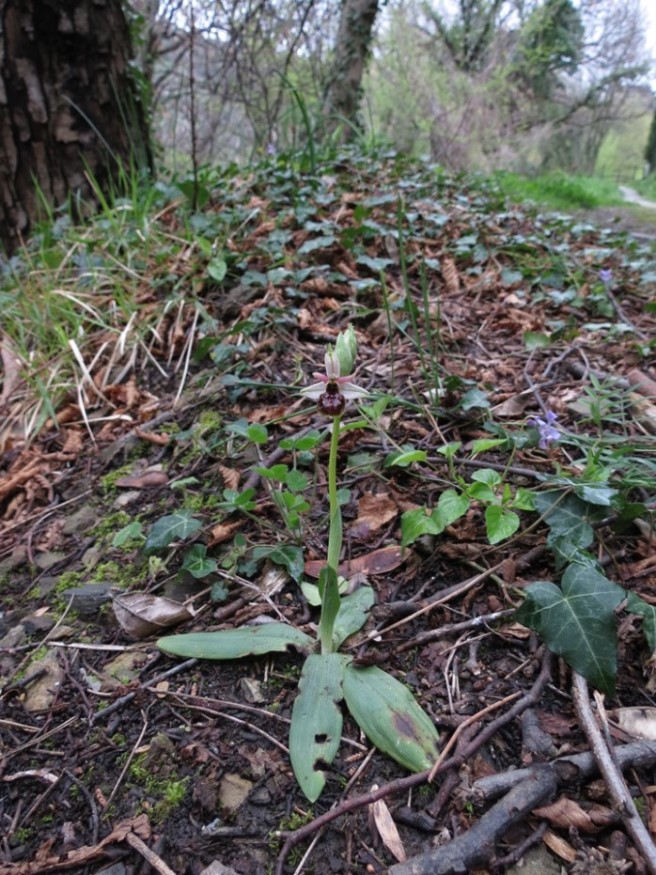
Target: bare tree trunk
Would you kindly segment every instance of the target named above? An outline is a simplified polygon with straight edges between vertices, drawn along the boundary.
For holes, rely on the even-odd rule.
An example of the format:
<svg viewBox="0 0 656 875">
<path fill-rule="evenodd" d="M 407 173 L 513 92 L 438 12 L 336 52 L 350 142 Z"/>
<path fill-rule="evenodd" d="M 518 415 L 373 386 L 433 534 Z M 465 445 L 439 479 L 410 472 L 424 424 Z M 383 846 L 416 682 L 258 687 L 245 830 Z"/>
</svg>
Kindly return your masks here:
<svg viewBox="0 0 656 875">
<path fill-rule="evenodd" d="M 332 68 L 325 94 L 323 110 L 325 128 L 328 133 L 333 132 L 342 124 L 342 140 L 350 140 L 355 132 L 362 129 L 362 124 L 358 114 L 361 96 L 361 85 L 373 38 L 373 29 L 379 6 L 379 0 L 342 0 L 341 10 Z"/>
<path fill-rule="evenodd" d="M 86 172 L 92 175 L 103 191 L 120 179 L 121 170 L 133 162 L 150 165 L 150 151 L 144 110 L 129 72 L 130 36 L 120 0 L 0 0 L 0 240 L 10 253 L 28 232 L 39 214 L 42 199 L 53 206 L 93 197 Z"/>
</svg>

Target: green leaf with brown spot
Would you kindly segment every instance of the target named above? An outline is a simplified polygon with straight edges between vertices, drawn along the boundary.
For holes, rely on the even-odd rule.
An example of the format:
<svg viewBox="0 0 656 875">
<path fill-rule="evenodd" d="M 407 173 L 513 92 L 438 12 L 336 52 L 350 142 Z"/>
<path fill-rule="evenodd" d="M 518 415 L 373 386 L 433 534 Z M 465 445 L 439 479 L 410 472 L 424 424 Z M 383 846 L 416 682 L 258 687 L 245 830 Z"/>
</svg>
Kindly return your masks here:
<svg viewBox="0 0 656 875">
<path fill-rule="evenodd" d="M 407 687 L 378 667 L 358 667 L 351 664 L 345 668 L 343 684 L 344 699 L 349 710 L 360 727 L 375 746 L 411 771 L 417 772 L 432 767 L 438 754 L 438 733 L 429 717 L 416 701 Z"/>
</svg>

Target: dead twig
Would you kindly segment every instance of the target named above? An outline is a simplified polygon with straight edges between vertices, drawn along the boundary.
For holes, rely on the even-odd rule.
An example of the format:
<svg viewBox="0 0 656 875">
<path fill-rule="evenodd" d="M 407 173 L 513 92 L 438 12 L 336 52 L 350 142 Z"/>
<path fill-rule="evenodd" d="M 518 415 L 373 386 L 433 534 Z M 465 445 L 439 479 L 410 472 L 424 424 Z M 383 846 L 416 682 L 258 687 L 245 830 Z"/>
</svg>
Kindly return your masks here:
<svg viewBox="0 0 656 875">
<path fill-rule="evenodd" d="M 502 567 L 504 562 L 500 562 L 465 581 L 450 587 L 427 602 L 418 610 L 388 626 L 384 626 L 368 632 L 368 638 L 373 639 L 393 631 L 427 613 L 439 606 L 463 594 L 492 575 Z"/>
<path fill-rule="evenodd" d="M 605 781 L 609 794 L 649 872 L 656 875 L 656 847 L 639 815 L 619 768 L 614 760 L 613 753 L 605 742 L 603 734 L 596 721 L 589 698 L 587 681 L 577 672 L 573 672 L 572 693 L 577 714 L 600 771 Z"/>
<path fill-rule="evenodd" d="M 138 836 L 134 832 L 129 832 L 125 837 L 125 842 L 141 854 L 150 866 L 154 869 L 161 875 L 176 875 L 176 873 Z"/>
<path fill-rule="evenodd" d="M 468 630 L 480 627 L 486 627 L 491 623 L 510 616 L 515 613 L 514 609 L 509 609 L 491 613 L 486 615 L 477 616 L 458 623 L 447 624 L 436 629 L 431 629 L 418 634 L 411 639 L 396 647 L 395 652 L 397 654 L 432 641 Z"/>
</svg>

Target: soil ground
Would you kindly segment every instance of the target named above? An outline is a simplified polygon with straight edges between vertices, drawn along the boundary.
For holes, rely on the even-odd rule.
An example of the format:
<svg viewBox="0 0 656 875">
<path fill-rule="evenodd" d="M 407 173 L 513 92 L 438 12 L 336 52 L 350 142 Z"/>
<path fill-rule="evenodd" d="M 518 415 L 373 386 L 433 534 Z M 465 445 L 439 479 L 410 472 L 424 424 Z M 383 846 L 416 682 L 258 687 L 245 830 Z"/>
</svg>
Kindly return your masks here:
<svg viewBox="0 0 656 875">
<path fill-rule="evenodd" d="M 137 591 L 185 602 L 195 613 L 174 631 L 226 628 L 278 615 L 310 632 L 315 618 L 294 582 L 276 566 L 256 567 L 249 582 L 236 575 L 240 531 L 254 544 L 284 538 L 271 498 L 251 468 L 289 459 L 276 442 L 302 428 L 323 428 L 313 409 L 289 423 L 281 416 L 298 398 L 278 387 L 298 381 L 298 364 L 318 369 L 327 343 L 348 320 L 350 301 L 329 284 L 306 294 L 293 328 L 284 321 L 285 300 L 275 288 L 262 289 L 260 303 L 279 314 L 242 353 L 246 375 L 271 389 L 220 381 L 207 361 L 194 365 L 181 401 L 176 401 L 179 380 L 150 376 L 146 391 L 157 401 L 134 421 L 88 438 L 83 426 L 46 429 L 33 444 L 9 443 L 2 460 L 0 675 L 3 679 L 0 713 L 0 875 L 65 871 L 75 875 L 242 873 L 379 873 L 396 863 L 391 834 L 380 812 L 363 803 L 348 810 L 345 801 L 407 777 L 406 771 L 371 746 L 350 717 L 344 718 L 343 743 L 320 799 L 311 806 L 298 789 L 288 762 L 288 726 L 302 660 L 294 653 L 224 662 L 172 660 L 157 649 L 153 631 L 130 636 L 118 619 L 135 609 L 123 596 Z M 447 398 L 440 413 L 422 413 L 417 352 L 406 325 L 390 351 L 381 300 L 366 300 L 357 321 L 363 377 L 372 389 L 390 384 L 409 404 L 382 414 L 383 432 L 362 428 L 344 435 L 340 474 L 351 495 L 345 507 L 346 555 L 362 559 L 377 602 L 367 626 L 380 635 L 356 638 L 349 650 L 363 660 L 379 662 L 409 687 L 439 728 L 444 744 L 454 737 L 447 764 L 435 781 L 384 796 L 408 859 L 468 831 L 489 809 L 470 789 L 478 779 L 588 749 L 570 696 L 570 672 L 564 662 L 549 657 L 536 635 L 508 618 L 466 624 L 518 606 L 526 583 L 555 576 L 543 529 L 524 524 L 517 536 L 494 546 L 486 540 L 482 508 L 475 508 L 443 535 L 423 537 L 401 554 L 399 516 L 408 508 L 434 504 L 448 479 L 427 469 L 367 467 L 362 458 L 410 444 L 434 458 L 446 439 L 464 444 L 490 436 L 480 411 Z M 589 371 L 618 377 L 637 370 L 654 379 L 653 362 L 639 353 L 634 336 L 596 334 L 591 314 L 546 301 L 527 308 L 518 296 L 519 281 L 504 273 L 515 257 L 473 271 L 458 243 L 475 222 L 489 249 L 504 234 L 538 235 L 530 215 L 480 219 L 454 195 L 440 201 L 449 235 L 427 244 L 429 257 L 442 258 L 439 279 L 443 352 L 453 375 L 487 390 L 496 418 L 514 422 L 541 413 L 536 394 L 572 433 L 588 433 L 572 407 L 584 392 Z M 527 816 L 500 834 L 473 872 L 509 871 L 532 843 L 544 849 L 540 871 L 644 872 L 644 866 L 598 782 L 561 786 L 560 797 L 576 804 L 572 811 Z M 643 306 L 649 298 L 634 267 L 635 249 L 656 238 L 656 227 L 630 208 L 595 211 L 581 218 L 626 234 L 610 250 L 608 231 L 560 229 L 557 235 L 589 273 L 590 287 L 599 267 L 613 268 L 623 315 L 642 336 L 653 336 L 654 318 Z M 183 549 L 177 542 L 148 557 L 138 536 L 117 543 L 116 534 L 136 518 L 148 525 L 184 507 L 204 523 L 195 539 L 220 561 L 217 572 L 199 580 L 181 568 Z M 615 580 L 648 598 L 654 586 L 651 542 L 642 529 L 605 525 L 598 553 Z M 607 706 L 653 706 L 646 645 L 634 620 L 622 619 L 617 687 Z M 576 460 L 557 447 L 532 446 L 515 456 L 507 475 L 527 487 L 560 466 L 576 477 Z M 223 424 L 244 418 L 251 423 L 277 422 L 262 450 L 215 438 Z M 523 332 L 539 333 L 556 317 L 583 325 L 577 338 L 532 353 L 520 342 Z M 325 509 L 320 493 L 303 529 L 306 558 L 320 560 L 326 547 Z M 225 513 L 217 499 L 234 480 L 257 488 L 257 507 L 251 515 Z M 344 812 L 280 856 L 285 835 L 341 804 Z M 643 767 L 632 778 L 652 816 L 654 768 Z M 377 239 L 368 254 L 394 253 L 394 241 Z M 326 446 L 321 447 L 314 467 L 319 484 L 325 476 Z M 239 304 L 232 320 L 251 319 L 254 304 Z M 491 454 L 484 465 L 505 471 L 509 459 Z M 536 243 L 532 257 L 546 260 L 549 249 Z M 375 195 L 386 194 L 385 181 L 369 182 Z M 326 256 L 334 267 L 346 255 L 333 250 Z M 571 349 L 584 371 L 569 368 Z M 376 561 L 396 556 L 380 573 Z M 420 302 L 420 277 L 410 274 Z M 469 478 L 476 460 L 459 468 Z"/>
</svg>

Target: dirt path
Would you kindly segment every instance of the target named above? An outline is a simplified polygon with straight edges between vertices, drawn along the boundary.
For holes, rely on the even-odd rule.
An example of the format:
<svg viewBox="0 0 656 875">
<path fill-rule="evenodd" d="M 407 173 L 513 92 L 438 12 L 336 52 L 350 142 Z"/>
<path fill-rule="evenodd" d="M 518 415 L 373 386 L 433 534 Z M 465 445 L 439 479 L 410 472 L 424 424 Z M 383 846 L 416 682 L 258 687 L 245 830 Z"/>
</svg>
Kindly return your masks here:
<svg viewBox="0 0 656 875">
<path fill-rule="evenodd" d="M 577 211 L 576 216 L 583 220 L 587 220 L 598 226 L 628 232 L 640 240 L 656 241 L 656 202 L 635 203 L 627 200 L 626 206 L 602 207 Z"/>
<path fill-rule="evenodd" d="M 629 203 L 635 204 L 647 208 L 656 210 L 656 202 L 642 197 L 638 192 L 631 188 L 626 186 L 619 186 L 619 190 L 626 201 Z"/>
</svg>

